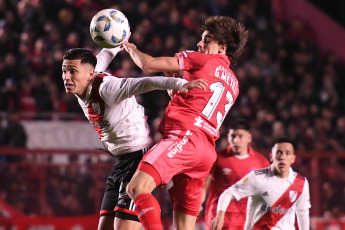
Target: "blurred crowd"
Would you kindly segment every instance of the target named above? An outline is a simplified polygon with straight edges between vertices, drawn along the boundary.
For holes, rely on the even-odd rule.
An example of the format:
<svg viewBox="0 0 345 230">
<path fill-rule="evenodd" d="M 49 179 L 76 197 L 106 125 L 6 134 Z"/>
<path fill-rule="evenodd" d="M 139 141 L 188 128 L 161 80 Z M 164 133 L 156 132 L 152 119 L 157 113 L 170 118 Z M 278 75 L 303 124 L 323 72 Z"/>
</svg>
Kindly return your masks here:
<svg viewBox="0 0 345 230">
<path fill-rule="evenodd" d="M 234 118 L 246 118 L 251 124 L 253 136 L 253 148 L 267 152 L 275 138 L 287 135 L 295 140 L 299 151 L 328 151 L 345 153 L 345 70 L 341 62 L 331 53 L 320 53 L 313 30 L 306 22 L 296 18 L 288 23 L 275 21 L 271 14 L 269 0 L 186 0 L 182 1 L 166 0 L 118 0 L 0 0 L 0 111 L 24 114 L 33 114 L 29 119 L 43 119 L 39 114 L 48 113 L 72 113 L 80 117 L 84 117 L 74 95 L 65 94 L 61 74 L 62 56 L 67 49 L 77 47 L 86 47 L 97 53 L 101 50 L 91 39 L 89 33 L 89 23 L 94 14 L 103 8 L 113 8 L 121 10 L 129 19 L 132 34 L 130 40 L 142 51 L 154 56 L 171 56 L 182 50 L 197 50 L 196 46 L 201 34 L 200 26 L 203 19 L 210 15 L 228 15 L 244 23 L 251 33 L 244 55 L 237 65 L 232 67 L 239 80 L 241 93 L 220 130 L 221 137 L 217 144 L 218 148 L 225 147 L 227 128 Z M 155 131 L 161 116 L 170 98 L 165 91 L 157 91 L 138 96 L 138 101 L 145 107 L 152 133 L 156 141 L 161 137 Z M 121 52 L 109 66 L 108 71 L 118 77 L 135 77 L 146 76 L 134 64 L 127 53 Z M 340 184 L 340 191 L 344 203 L 344 190 L 345 176 L 337 174 L 335 179 L 324 184 L 323 188 L 326 194 Z M 7 127 L 0 126 L 0 146 L 9 144 L 4 131 Z M 336 161 L 331 163 L 336 165 L 344 173 L 344 162 Z M 334 175 L 327 171 L 325 175 Z"/>
</svg>

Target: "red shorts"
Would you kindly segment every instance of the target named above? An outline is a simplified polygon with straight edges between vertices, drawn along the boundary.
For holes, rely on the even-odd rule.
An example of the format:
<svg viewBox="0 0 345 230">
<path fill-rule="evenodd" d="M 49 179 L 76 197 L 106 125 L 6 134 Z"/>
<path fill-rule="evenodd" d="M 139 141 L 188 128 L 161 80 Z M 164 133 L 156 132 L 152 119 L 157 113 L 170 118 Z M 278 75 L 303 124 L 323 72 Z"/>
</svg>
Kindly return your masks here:
<svg viewBox="0 0 345 230">
<path fill-rule="evenodd" d="M 215 146 L 209 141 L 204 133 L 185 130 L 183 131 L 175 130 L 168 133 L 159 143 L 146 153 L 142 161 L 151 164 L 157 173 L 153 173 L 145 164 L 140 162 L 139 169 L 146 172 L 155 178 L 157 185 L 165 185 L 172 179 L 173 183 L 173 187 L 169 190 L 170 198 L 174 205 L 174 211 L 180 211 L 189 215 L 197 216 L 198 214 L 201 198 L 205 180 L 212 166 L 216 159 L 216 155 Z M 158 173 L 160 178 L 156 178 Z"/>
</svg>

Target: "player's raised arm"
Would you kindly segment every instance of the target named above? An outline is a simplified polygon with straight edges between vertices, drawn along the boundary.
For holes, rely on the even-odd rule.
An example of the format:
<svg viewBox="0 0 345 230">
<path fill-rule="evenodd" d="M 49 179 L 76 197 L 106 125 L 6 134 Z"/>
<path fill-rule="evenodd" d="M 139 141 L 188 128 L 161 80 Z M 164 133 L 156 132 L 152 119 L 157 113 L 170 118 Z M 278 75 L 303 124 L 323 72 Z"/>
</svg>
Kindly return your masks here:
<svg viewBox="0 0 345 230">
<path fill-rule="evenodd" d="M 172 57 L 158 57 L 156 58 L 149 55 L 145 54 L 138 50 L 136 46 L 132 43 L 126 42 L 123 43 L 125 50 L 129 53 L 131 57 L 137 66 L 147 73 L 164 72 L 175 72 L 179 71 L 179 66 L 178 59 L 176 56 Z"/>
<path fill-rule="evenodd" d="M 102 86 L 102 96 L 105 98 L 111 98 L 110 101 L 118 101 L 123 100 L 132 96 L 155 90 L 164 90 L 168 89 L 179 90 L 183 93 L 186 93 L 190 90 L 194 88 L 201 89 L 205 90 L 207 86 L 207 81 L 203 79 L 194 80 L 189 82 L 186 80 L 178 78 L 169 78 L 161 76 L 157 77 L 153 77 L 131 78 L 120 79 L 114 78 L 108 78 Z M 119 80 L 121 82 L 119 85 Z"/>
<path fill-rule="evenodd" d="M 119 52 L 124 49 L 123 48 L 121 45 L 121 47 L 111 48 L 103 48 L 97 56 L 96 55 L 97 60 L 97 64 L 95 68 L 96 73 L 97 72 L 101 72 L 105 71 L 108 67 L 109 65 L 117 54 Z"/>
</svg>

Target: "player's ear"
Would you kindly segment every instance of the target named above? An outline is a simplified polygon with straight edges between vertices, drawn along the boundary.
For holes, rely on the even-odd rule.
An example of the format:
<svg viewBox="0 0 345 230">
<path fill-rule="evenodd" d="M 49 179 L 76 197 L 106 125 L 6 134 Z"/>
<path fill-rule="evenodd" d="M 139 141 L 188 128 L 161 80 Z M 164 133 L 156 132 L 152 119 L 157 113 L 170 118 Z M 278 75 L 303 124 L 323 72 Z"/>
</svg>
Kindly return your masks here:
<svg viewBox="0 0 345 230">
<path fill-rule="evenodd" d="M 92 67 L 89 71 L 88 81 L 91 81 L 93 78 L 95 73 L 95 69 L 93 68 Z"/>
<path fill-rule="evenodd" d="M 252 134 L 250 132 L 248 135 L 248 143 L 251 143 L 252 139 Z"/>
<path fill-rule="evenodd" d="M 273 162 L 272 153 L 270 153 L 269 156 L 269 161 L 272 163 Z"/>
<path fill-rule="evenodd" d="M 294 153 L 293 155 L 291 164 L 293 164 L 295 162 L 296 156 Z"/>
<path fill-rule="evenodd" d="M 223 44 L 221 45 L 219 45 L 219 52 L 217 53 L 226 53 L 227 45 Z"/>
</svg>

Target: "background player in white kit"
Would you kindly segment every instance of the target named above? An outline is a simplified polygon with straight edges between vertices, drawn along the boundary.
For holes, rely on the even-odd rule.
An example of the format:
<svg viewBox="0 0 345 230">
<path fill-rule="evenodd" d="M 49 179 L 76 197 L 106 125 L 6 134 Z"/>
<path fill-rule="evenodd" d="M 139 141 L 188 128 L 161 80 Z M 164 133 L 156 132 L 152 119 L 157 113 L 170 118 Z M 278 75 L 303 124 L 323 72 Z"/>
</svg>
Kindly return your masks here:
<svg viewBox="0 0 345 230">
<path fill-rule="evenodd" d="M 119 159 L 107 180 L 107 187 L 103 199 L 100 213 L 101 215 L 98 228 L 100 230 L 117 229 L 126 230 L 130 229 L 133 230 L 140 229 L 141 225 L 134 210 L 135 206 L 126 193 L 125 187 L 132 177 L 139 163 L 147 149 L 154 145 L 150 136 L 150 131 L 146 122 L 143 107 L 137 103 L 134 95 L 158 89 L 162 90 L 169 89 L 179 90 L 185 92 L 192 88 L 196 88 L 205 89 L 206 81 L 202 80 L 188 82 L 188 81 L 176 78 L 158 77 L 132 78 L 117 78 L 101 71 L 104 71 L 115 56 L 120 50 L 120 48 L 110 49 L 103 49 L 97 57 L 89 50 L 80 48 L 75 48 L 66 52 L 63 58 L 62 71 L 62 76 L 66 92 L 67 93 L 76 95 L 85 115 L 98 133 L 102 142 L 111 155 L 115 156 Z"/>
<path fill-rule="evenodd" d="M 249 197 L 247 209 L 247 217 L 244 230 L 260 230 L 264 229 L 281 230 L 294 230 L 295 218 L 296 213 L 299 229 L 302 230 L 309 230 L 310 223 L 309 218 L 310 199 L 308 182 L 306 178 L 297 173 L 292 170 L 291 165 L 295 160 L 294 147 L 292 141 L 287 138 L 281 138 L 276 141 L 272 149 L 270 156 L 272 163 L 269 167 L 253 171 L 248 174 L 235 184 L 223 192 L 219 198 L 216 217 L 211 221 L 211 230 L 221 230 L 223 225 L 225 212 L 226 209 L 232 199 L 240 200 L 245 197 Z"/>
</svg>

